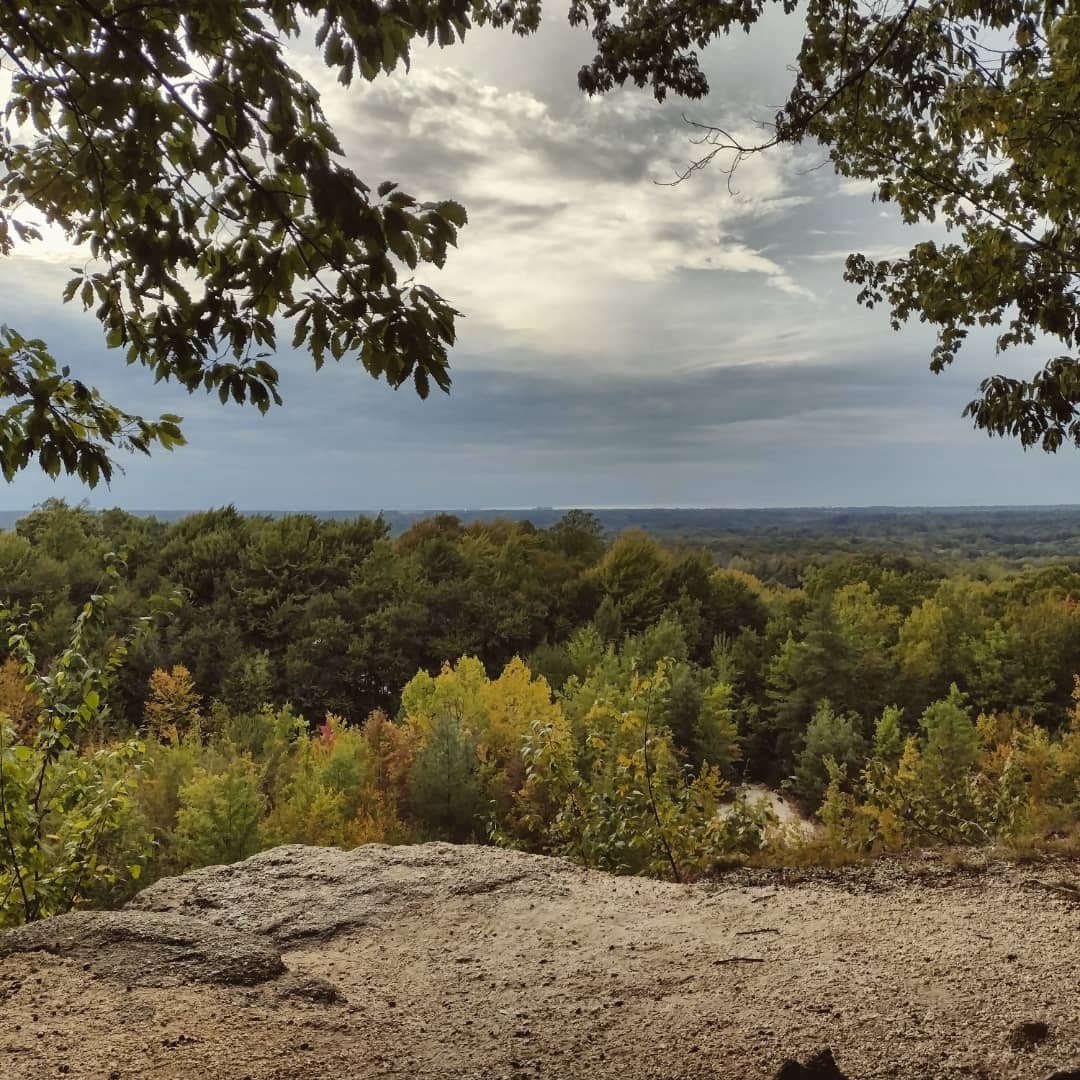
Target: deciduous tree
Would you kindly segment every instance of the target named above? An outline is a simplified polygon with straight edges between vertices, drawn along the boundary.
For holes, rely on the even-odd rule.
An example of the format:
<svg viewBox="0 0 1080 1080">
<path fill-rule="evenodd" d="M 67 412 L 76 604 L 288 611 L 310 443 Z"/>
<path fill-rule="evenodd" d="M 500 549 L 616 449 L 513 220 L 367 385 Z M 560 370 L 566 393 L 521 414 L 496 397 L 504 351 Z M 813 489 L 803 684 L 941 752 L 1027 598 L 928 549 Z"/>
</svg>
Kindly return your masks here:
<svg viewBox="0 0 1080 1080">
<path fill-rule="evenodd" d="M 901 257 L 880 259 L 854 253 L 847 261 L 846 278 L 859 286 L 860 303 L 887 306 L 895 329 L 911 319 L 929 323 L 938 331 L 930 368 L 938 373 L 954 361 L 973 328 L 994 326 L 998 351 L 1036 344 L 1053 355 L 1029 380 L 1000 374 L 986 378 L 966 411 L 978 428 L 1052 451 L 1068 440 L 1080 446 L 1080 218 L 1075 197 L 1080 175 L 1075 133 L 1080 113 L 1080 15 L 1065 0 L 905 0 L 881 4 L 842 0 L 779 1 L 779 8 L 806 23 L 787 100 L 756 143 L 730 133 L 745 117 L 720 117 L 720 125 L 698 128 L 704 147 L 688 173 L 713 162 L 732 170 L 750 155 L 784 144 L 819 144 L 839 175 L 871 182 L 878 200 L 895 203 L 905 223 L 943 224 L 947 234 L 924 238 Z M 751 33 L 772 5 L 762 0 L 689 0 L 673 8 L 666 0 L 634 0 L 615 7 L 603 0 L 572 0 L 571 21 L 591 26 L 597 55 L 578 75 L 581 88 L 594 94 L 628 82 L 650 87 L 661 100 L 669 91 L 699 99 L 709 90 L 699 52 L 718 37 L 740 29 Z"/>
<path fill-rule="evenodd" d="M 0 6 L 0 61 L 12 80 L 0 131 L 0 257 L 31 248 L 48 225 L 88 252 L 62 296 L 94 311 L 110 348 L 162 378 L 266 410 L 281 400 L 271 354 L 283 325 L 316 362 L 349 357 L 396 387 L 410 380 L 422 398 L 433 385 L 448 389 L 447 348 L 454 340 L 455 308 L 413 273 L 425 266 L 441 267 L 467 216 L 453 200 L 420 200 L 387 181 L 375 185 L 361 180 L 345 162 L 340 141 L 323 114 L 317 89 L 292 66 L 285 45 L 311 24 L 326 67 L 344 84 L 406 65 L 415 40 L 451 44 L 479 21 L 527 31 L 536 25 L 539 6 L 529 0 L 437 0 L 358 5 L 331 0 L 262 0 L 256 3 L 129 4 L 106 0 L 39 0 Z M 116 449 L 144 451 L 183 443 L 179 416 L 145 419 L 110 403 L 51 355 L 46 343 L 0 327 L 0 395 L 10 406 L 0 417 L 0 471 L 9 479 L 34 458 L 48 474 L 74 473 L 91 485 L 112 475 Z"/>
</svg>

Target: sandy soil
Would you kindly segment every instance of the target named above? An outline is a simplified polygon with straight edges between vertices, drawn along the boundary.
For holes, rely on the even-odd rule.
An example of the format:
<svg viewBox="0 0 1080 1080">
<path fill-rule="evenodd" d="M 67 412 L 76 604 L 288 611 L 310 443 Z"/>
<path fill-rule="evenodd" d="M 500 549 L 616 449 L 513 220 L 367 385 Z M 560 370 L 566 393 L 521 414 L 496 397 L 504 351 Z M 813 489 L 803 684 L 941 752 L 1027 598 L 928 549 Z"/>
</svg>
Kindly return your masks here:
<svg viewBox="0 0 1080 1080">
<path fill-rule="evenodd" d="M 138 904 L 147 910 L 201 915 L 220 926 L 253 932 L 278 946 L 294 980 L 316 975 L 335 985 L 346 1001 L 327 1004 L 284 993 L 276 979 L 251 987 L 212 985 L 152 986 L 95 962 L 31 952 L 0 960 L 0 1078 L 22 1080 L 55 1076 L 322 1080 L 329 1078 L 691 1078 L 772 1078 L 783 1061 L 829 1045 L 850 1080 L 878 1078 L 1039 1078 L 1080 1064 L 1080 903 L 1061 882 L 1080 878 L 1080 866 L 992 867 L 979 874 L 956 873 L 933 861 L 879 865 L 868 871 L 820 872 L 798 883 L 742 872 L 716 884 L 681 886 L 590 873 L 561 862 L 488 849 L 429 845 L 411 848 L 368 847 L 349 854 L 298 848 L 278 849 L 233 868 L 216 868 L 154 886 Z M 1010 1028 L 1033 1019 L 1049 1024 L 1050 1037 L 1028 1050 L 1009 1046 Z"/>
</svg>

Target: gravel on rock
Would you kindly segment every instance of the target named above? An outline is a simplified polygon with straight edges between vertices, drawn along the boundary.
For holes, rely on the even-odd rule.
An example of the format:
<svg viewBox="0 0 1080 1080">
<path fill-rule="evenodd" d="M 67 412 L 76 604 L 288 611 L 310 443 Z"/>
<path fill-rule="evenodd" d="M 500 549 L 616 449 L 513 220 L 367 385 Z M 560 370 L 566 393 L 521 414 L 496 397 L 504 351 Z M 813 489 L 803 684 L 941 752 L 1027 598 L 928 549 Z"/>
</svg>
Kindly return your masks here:
<svg viewBox="0 0 1080 1080">
<path fill-rule="evenodd" d="M 24 926 L 0 937 L 0 956 L 17 953 L 45 953 L 84 962 L 84 970 L 131 985 L 163 987 L 200 983 L 251 986 L 276 978 L 286 970 L 279 951 L 272 943 L 255 935 L 218 926 L 197 918 L 149 913 L 131 909 L 111 912 L 74 912 Z"/>
</svg>

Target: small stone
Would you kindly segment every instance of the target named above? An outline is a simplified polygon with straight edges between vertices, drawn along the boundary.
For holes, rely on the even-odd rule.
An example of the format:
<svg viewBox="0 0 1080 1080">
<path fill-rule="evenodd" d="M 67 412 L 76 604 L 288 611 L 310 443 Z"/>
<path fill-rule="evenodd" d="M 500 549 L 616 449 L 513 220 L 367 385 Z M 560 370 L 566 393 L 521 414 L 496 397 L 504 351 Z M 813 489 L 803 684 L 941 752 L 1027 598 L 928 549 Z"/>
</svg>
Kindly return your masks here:
<svg viewBox="0 0 1080 1080">
<path fill-rule="evenodd" d="M 275 988 L 275 995 L 280 999 L 298 999 L 321 1005 L 342 1005 L 348 1003 L 346 998 L 336 986 L 327 980 L 317 976 L 307 976 L 303 977 L 287 976 L 280 980 Z"/>
<path fill-rule="evenodd" d="M 1024 1021 L 1013 1026 L 1009 1033 L 1008 1042 L 1013 1049 L 1025 1050 L 1030 1049 L 1046 1040 L 1050 1034 L 1049 1025 L 1043 1021 Z"/>
<path fill-rule="evenodd" d="M 830 1048 L 824 1048 L 801 1063 L 791 1058 L 783 1064 L 775 1076 L 775 1080 L 849 1080 L 838 1067 Z"/>
</svg>

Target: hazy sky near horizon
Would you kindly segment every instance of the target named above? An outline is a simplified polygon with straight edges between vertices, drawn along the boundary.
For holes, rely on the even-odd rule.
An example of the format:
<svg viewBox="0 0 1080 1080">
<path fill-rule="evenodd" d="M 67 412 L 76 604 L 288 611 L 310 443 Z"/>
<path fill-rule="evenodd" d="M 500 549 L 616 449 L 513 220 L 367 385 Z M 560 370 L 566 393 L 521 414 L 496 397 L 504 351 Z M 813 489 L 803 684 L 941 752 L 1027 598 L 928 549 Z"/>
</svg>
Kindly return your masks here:
<svg viewBox="0 0 1080 1080">
<path fill-rule="evenodd" d="M 590 55 L 588 35 L 567 27 L 554 7 L 539 35 L 523 41 L 504 32 L 476 31 L 464 45 L 416 51 L 411 72 L 344 89 L 327 80 L 315 57 L 297 51 L 296 64 L 324 89 L 324 106 L 360 176 L 373 184 L 389 177 L 420 198 L 458 198 L 471 217 L 445 271 L 424 276 L 466 314 L 452 358 L 454 392 L 421 403 L 407 387 L 395 392 L 347 361 L 316 374 L 308 356 L 278 352 L 285 406 L 267 416 L 159 385 L 105 349 L 96 320 L 58 299 L 74 255 L 52 248 L 0 260 L 0 321 L 47 340 L 57 357 L 128 410 L 184 414 L 188 447 L 126 462 L 126 474 L 92 493 L 70 481 L 52 482 L 31 470 L 0 491 L 0 508 L 21 509 L 52 495 L 135 509 L 189 509 L 228 503 L 251 509 L 397 508 L 556 505 L 696 505 L 741 506 L 1080 502 L 1080 452 L 1066 450 L 1053 457 L 974 432 L 960 414 L 982 377 L 999 370 L 1029 374 L 1044 363 L 1050 349 L 995 357 L 991 336 L 974 336 L 951 372 L 933 377 L 926 366 L 933 335 L 918 325 L 893 333 L 885 310 L 864 311 L 842 279 L 843 260 L 851 249 L 884 256 L 921 239 L 859 186 L 838 181 L 813 148 L 759 157 L 741 168 L 729 193 L 726 175 L 713 168 L 678 186 L 661 186 L 696 153 L 681 115 L 744 129 L 780 105 L 799 30 L 795 20 L 770 19 L 749 38 L 739 35 L 709 50 L 712 95 L 705 102 L 655 102 L 647 92 L 628 90 L 590 101 L 576 90 L 576 70 Z"/>
</svg>

